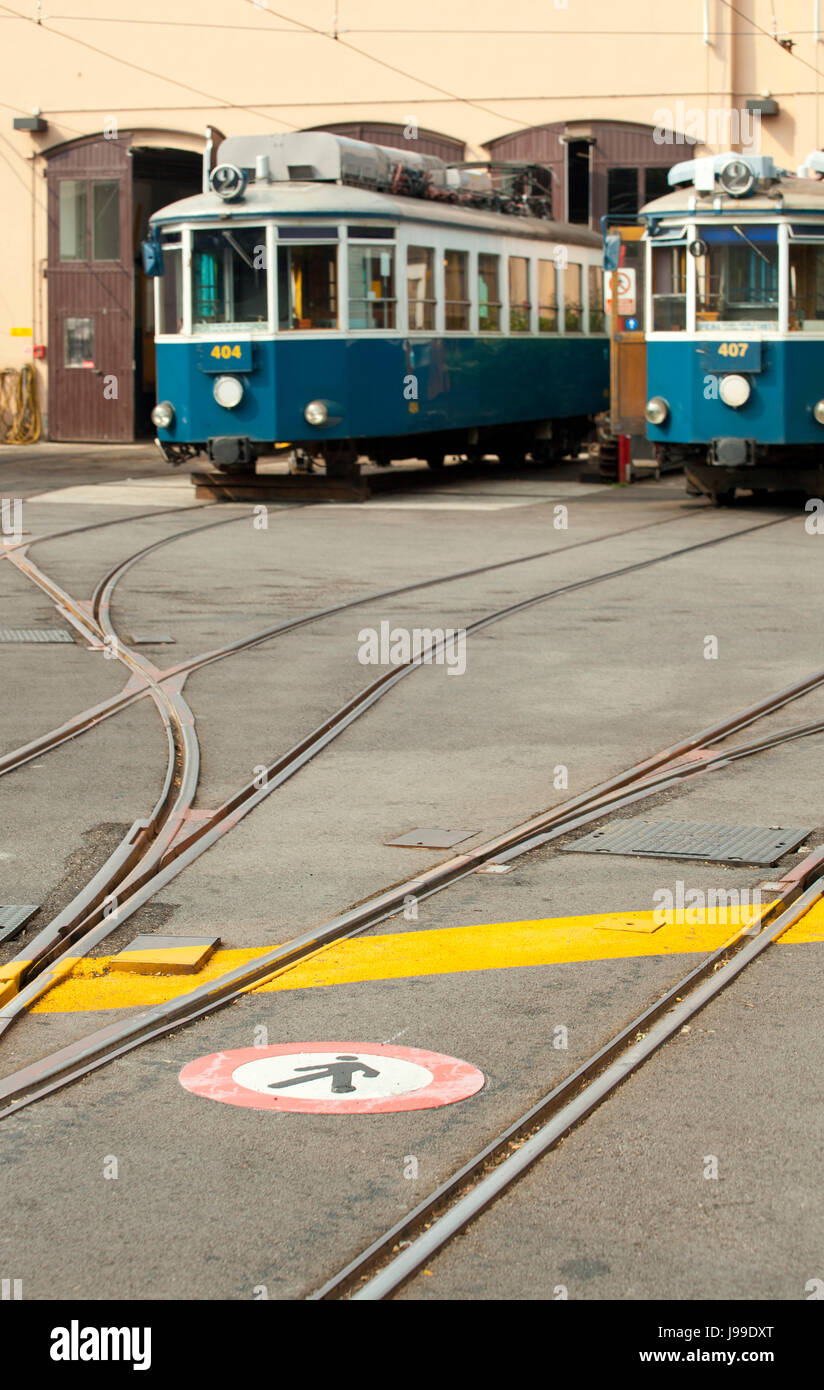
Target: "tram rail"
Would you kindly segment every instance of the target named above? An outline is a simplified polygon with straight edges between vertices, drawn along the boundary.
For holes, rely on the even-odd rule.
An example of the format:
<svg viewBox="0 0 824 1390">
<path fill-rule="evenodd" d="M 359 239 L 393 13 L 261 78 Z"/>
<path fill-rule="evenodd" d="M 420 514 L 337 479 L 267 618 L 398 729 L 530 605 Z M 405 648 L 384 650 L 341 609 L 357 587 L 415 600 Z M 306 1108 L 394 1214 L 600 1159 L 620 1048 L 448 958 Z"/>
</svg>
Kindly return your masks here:
<svg viewBox="0 0 824 1390">
<path fill-rule="evenodd" d="M 259 776 L 204 818 L 191 819 L 199 766 L 199 750 L 193 715 L 181 692 L 192 663 L 162 675 L 150 663 L 121 646 L 118 639 L 115 653 L 127 666 L 143 677 L 167 727 L 169 754 L 165 784 L 149 820 L 136 822 L 89 885 L 4 966 L 0 975 L 5 997 L 0 1014 L 0 1037 L 42 994 L 65 976 L 79 953 L 87 954 L 275 790 L 291 777 L 400 681 L 437 653 L 432 643 L 420 656 L 378 677 L 293 748 L 269 765 L 263 778 Z M 8 557 L 86 632 L 98 639 L 117 636 L 110 623 L 110 600 L 116 579 L 140 556 L 136 555 L 116 566 L 97 588 L 90 613 L 45 576 L 24 554 Z M 778 518 L 693 544 L 527 598 L 480 618 L 466 628 L 467 636 L 554 597 L 578 590 L 787 521 Z M 257 644 L 255 638 L 241 639 L 232 650 Z M 400 592 L 427 585 L 425 580 Z M 139 555 L 169 541 L 165 538 Z M 292 620 L 292 626 L 301 626 L 305 619 Z"/>
<path fill-rule="evenodd" d="M 380 893 L 318 927 L 191 991 L 139 1014 L 96 1031 L 0 1081 L 0 1120 L 87 1074 L 140 1044 L 213 1012 L 259 984 L 344 937 L 358 935 L 401 910 L 410 893 L 420 901 L 462 879 L 484 865 L 504 862 L 601 818 L 611 812 L 677 784 L 783 743 L 824 732 L 824 720 L 810 722 L 713 755 L 706 752 L 711 746 L 824 684 L 824 668 L 774 695 L 658 753 L 566 803 L 555 811 L 547 812 Z M 186 845 L 176 861 L 162 868 L 146 886 L 155 892 L 195 856 L 198 845 Z M 29 1005 L 57 980 L 35 980 L 19 1000 L 20 1007 Z M 99 928 L 75 943 L 75 953 L 87 951 L 106 933 Z M 0 1025 L 6 1027 L 11 1021 L 8 1004 L 0 1014 Z M 800 866 L 787 877 L 797 889 Z M 126 905 L 130 912 L 139 902 Z"/>
</svg>

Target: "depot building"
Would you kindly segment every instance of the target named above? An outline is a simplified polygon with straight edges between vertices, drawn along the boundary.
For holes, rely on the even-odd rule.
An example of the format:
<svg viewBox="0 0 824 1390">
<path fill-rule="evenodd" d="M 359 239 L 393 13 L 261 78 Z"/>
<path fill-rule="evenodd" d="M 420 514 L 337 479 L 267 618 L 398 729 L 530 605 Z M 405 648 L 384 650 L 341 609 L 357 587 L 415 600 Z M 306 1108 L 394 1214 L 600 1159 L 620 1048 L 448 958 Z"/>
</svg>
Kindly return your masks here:
<svg viewBox="0 0 824 1390">
<path fill-rule="evenodd" d="M 57 441 L 124 442 L 151 437 L 150 411 L 155 401 L 153 282 L 144 275 L 139 249 L 153 211 L 201 190 L 224 137 L 273 131 L 328 130 L 371 142 L 436 155 L 448 162 L 509 161 L 541 163 L 551 169 L 554 218 L 599 229 L 603 214 L 630 214 L 665 191 L 667 169 L 684 157 L 728 149 L 767 154 L 792 170 L 820 143 L 819 102 L 813 84 L 822 44 L 813 1 L 781 8 L 799 16 L 799 34 L 766 31 L 714 0 L 654 12 L 645 0 L 574 0 L 513 0 L 503 12 L 496 0 L 479 0 L 469 12 L 460 0 L 417 0 L 412 18 L 400 7 L 377 7 L 365 0 L 306 0 L 275 15 L 265 0 L 202 0 L 170 9 L 156 0 L 134 8 L 91 0 L 82 6 L 51 0 L 45 16 L 37 5 L 0 15 L 5 64 L 0 151 L 0 185 L 5 231 L 0 287 L 0 369 L 7 381 L 24 366 L 33 368 L 46 438 Z"/>
</svg>

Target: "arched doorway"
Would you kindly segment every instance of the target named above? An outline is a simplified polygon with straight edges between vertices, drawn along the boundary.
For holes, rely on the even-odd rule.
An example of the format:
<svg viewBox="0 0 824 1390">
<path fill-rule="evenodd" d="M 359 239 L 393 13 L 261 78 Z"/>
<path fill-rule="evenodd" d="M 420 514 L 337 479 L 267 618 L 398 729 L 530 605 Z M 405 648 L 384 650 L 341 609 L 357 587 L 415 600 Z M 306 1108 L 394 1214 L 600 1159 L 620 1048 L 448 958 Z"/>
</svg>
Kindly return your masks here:
<svg viewBox="0 0 824 1390">
<path fill-rule="evenodd" d="M 165 204 L 201 191 L 202 156 L 194 150 L 144 144 L 134 131 L 112 136 L 96 134 L 46 151 L 48 190 L 48 300 L 49 436 L 57 441 L 126 442 L 147 431 L 154 390 L 153 301 L 139 262 L 139 248 L 150 214 Z M 182 137 L 190 146 L 196 138 Z"/>
<path fill-rule="evenodd" d="M 439 157 L 448 163 L 462 162 L 465 157 L 465 145 L 459 139 L 416 127 L 413 135 L 409 126 L 395 123 L 369 122 L 346 122 L 320 126 L 312 128 L 375 144 L 410 150 Z"/>
<path fill-rule="evenodd" d="M 533 127 L 490 141 L 484 146 L 492 159 L 532 161 L 549 166 L 553 174 L 553 215 L 559 220 L 587 224 L 599 232 L 601 217 L 606 214 L 632 215 L 646 202 L 667 192 L 666 173 L 675 162 L 689 157 L 695 140 L 668 131 L 666 140 L 656 139 L 657 128 L 636 123 L 599 121 L 569 121 Z"/>
</svg>

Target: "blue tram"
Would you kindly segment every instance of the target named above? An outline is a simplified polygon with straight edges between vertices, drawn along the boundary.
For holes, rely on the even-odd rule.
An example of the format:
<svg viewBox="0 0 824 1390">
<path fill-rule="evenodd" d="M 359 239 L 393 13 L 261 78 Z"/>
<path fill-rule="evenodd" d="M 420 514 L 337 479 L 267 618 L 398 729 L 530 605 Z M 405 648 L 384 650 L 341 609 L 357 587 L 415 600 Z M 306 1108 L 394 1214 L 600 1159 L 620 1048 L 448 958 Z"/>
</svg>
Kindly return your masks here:
<svg viewBox="0 0 824 1390">
<path fill-rule="evenodd" d="M 775 167 L 771 157 L 729 154 L 688 161 L 672 168 L 667 179 L 675 190 L 641 209 L 646 247 L 647 435 L 662 462 L 683 462 L 689 491 L 709 494 L 718 505 L 733 500 L 736 489 L 804 488 L 820 494 L 824 479 L 824 181 L 824 154 L 812 154 L 797 177 Z"/>
<path fill-rule="evenodd" d="M 324 460 L 332 473 L 364 453 L 380 463 L 415 455 L 438 467 L 447 453 L 547 460 L 576 450 L 608 398 L 608 344 L 603 306 L 601 239 L 587 228 L 555 223 L 547 215 L 549 202 L 522 176 L 501 192 L 486 172 L 318 132 L 226 139 L 205 193 L 170 205 L 153 216 L 143 264 L 157 278 L 155 298 L 158 403 L 152 414 L 159 446 L 172 464 L 202 452 L 223 469 L 245 467 L 283 443 Z"/>
</svg>

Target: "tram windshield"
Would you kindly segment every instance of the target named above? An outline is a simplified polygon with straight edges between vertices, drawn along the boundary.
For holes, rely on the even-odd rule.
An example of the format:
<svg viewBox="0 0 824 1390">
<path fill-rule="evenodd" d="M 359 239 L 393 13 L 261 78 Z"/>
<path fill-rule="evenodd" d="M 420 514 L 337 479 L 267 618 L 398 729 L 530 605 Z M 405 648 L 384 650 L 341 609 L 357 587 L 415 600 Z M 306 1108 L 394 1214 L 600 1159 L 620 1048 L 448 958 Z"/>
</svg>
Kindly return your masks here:
<svg viewBox="0 0 824 1390">
<path fill-rule="evenodd" d="M 261 228 L 238 227 L 231 230 L 197 230 L 193 233 L 192 252 L 192 323 L 195 333 L 210 330 L 219 325 L 266 326 L 268 322 L 265 230 Z"/>
<path fill-rule="evenodd" d="M 698 331 L 709 330 L 722 323 L 734 323 L 741 327 L 777 323 L 779 294 L 777 227 L 773 225 L 754 226 L 748 225 L 699 226 L 696 233 L 708 250 L 696 258 L 696 276 L 697 292 L 696 319 Z"/>
</svg>

